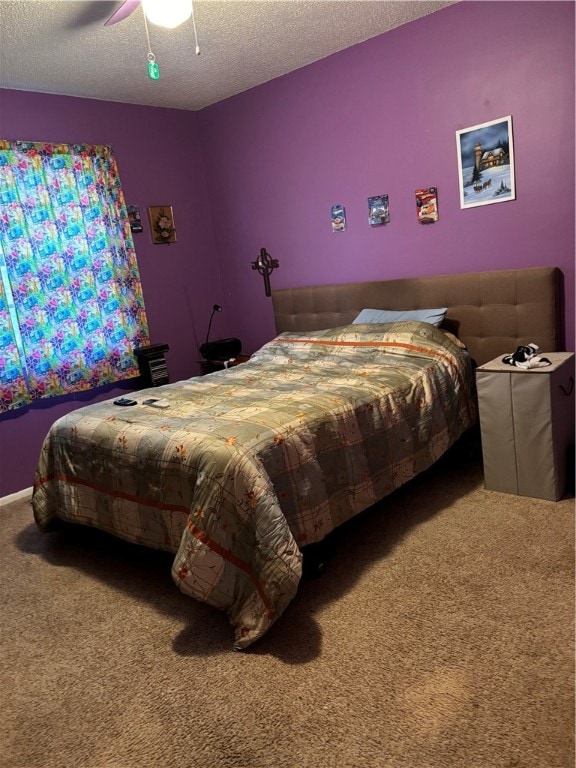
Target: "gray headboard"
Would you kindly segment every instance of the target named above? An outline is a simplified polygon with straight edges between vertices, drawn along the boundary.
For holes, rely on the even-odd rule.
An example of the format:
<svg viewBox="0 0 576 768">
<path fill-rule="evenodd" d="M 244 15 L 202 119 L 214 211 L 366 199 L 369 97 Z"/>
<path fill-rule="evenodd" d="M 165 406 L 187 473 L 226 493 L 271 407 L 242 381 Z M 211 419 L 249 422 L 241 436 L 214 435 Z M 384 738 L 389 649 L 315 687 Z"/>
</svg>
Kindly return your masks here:
<svg viewBox="0 0 576 768">
<path fill-rule="evenodd" d="M 467 346 L 472 357 L 480 365 L 498 356 L 514 351 L 519 344 L 534 342 L 546 353 L 562 349 L 563 337 L 561 319 L 561 272 L 558 268 L 544 267 L 468 273 L 392 280 L 335 284 L 275 290 L 272 295 L 277 332 L 317 330 L 349 324 L 363 308 L 390 309 L 394 310 L 439 307 L 449 307 L 444 327 L 457 335 Z"/>
</svg>

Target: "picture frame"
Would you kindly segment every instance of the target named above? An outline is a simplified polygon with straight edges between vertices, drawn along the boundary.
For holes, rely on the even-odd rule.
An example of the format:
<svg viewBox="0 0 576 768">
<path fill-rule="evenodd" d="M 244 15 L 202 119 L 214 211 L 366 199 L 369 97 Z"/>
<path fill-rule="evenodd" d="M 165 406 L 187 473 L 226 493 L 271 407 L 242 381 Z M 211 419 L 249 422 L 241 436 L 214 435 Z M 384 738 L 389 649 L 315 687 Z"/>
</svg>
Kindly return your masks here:
<svg viewBox="0 0 576 768">
<path fill-rule="evenodd" d="M 469 208 L 510 201 L 516 199 L 512 126 L 512 116 L 508 116 L 462 129 L 456 131 L 457 152 L 461 209 Z"/>
<path fill-rule="evenodd" d="M 172 207 L 168 205 L 160 205 L 158 206 L 148 206 L 148 213 L 151 231 L 152 242 L 155 244 L 167 244 L 176 242 L 176 232 Z"/>
</svg>

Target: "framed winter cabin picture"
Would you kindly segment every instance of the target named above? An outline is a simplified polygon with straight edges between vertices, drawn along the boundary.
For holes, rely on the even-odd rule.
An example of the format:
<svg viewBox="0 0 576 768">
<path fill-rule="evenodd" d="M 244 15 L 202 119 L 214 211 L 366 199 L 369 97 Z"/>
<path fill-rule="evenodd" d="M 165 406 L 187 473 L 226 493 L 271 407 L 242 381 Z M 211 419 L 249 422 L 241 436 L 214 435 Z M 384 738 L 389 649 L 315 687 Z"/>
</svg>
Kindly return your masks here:
<svg viewBox="0 0 576 768">
<path fill-rule="evenodd" d="M 462 209 L 515 200 L 515 183 L 512 126 L 512 116 L 502 118 L 456 131 L 460 195 L 460 205 Z"/>
</svg>

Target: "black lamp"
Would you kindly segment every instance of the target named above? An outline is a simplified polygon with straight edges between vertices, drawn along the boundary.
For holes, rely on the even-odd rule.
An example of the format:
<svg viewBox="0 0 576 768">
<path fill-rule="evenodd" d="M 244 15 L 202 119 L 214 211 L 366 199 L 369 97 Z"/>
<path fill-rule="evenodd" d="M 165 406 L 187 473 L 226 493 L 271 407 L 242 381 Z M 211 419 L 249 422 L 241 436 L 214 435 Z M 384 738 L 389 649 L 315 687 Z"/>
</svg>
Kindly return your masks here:
<svg viewBox="0 0 576 768">
<path fill-rule="evenodd" d="M 211 326 L 214 314 L 217 312 L 221 312 L 222 310 L 222 306 L 214 303 L 213 307 L 209 322 L 208 327 L 205 344 L 208 344 L 210 331 L 211 330 Z M 202 347 L 206 345 L 202 345 L 200 349 L 201 353 L 202 351 Z"/>
<path fill-rule="evenodd" d="M 230 359 L 241 353 L 242 347 L 241 341 L 237 338 L 220 339 L 213 342 L 209 342 L 209 337 L 214 313 L 222 311 L 222 305 L 214 304 L 210 318 L 205 343 L 200 346 L 200 352 L 205 360 L 212 360 L 217 361 Z"/>
</svg>

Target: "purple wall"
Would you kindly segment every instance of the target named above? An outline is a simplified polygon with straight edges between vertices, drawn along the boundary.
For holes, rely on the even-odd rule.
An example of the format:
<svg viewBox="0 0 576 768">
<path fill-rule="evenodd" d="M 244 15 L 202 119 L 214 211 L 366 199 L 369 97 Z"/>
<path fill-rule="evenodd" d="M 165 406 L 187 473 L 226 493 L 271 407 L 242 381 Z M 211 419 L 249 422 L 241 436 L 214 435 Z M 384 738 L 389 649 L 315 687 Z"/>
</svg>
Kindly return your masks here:
<svg viewBox="0 0 576 768">
<path fill-rule="evenodd" d="M 566 277 L 568 346 L 574 350 L 574 4 L 565 2 L 461 2 L 202 111 L 199 116 L 211 196 L 225 214 L 218 221 L 216 235 L 224 269 L 223 279 L 235 311 L 234 328 L 249 350 L 259 347 L 274 331 L 270 301 L 264 297 L 261 278 L 248 267 L 263 246 L 281 263 L 270 279 L 274 287 L 549 265 L 560 266 Z M 460 210 L 455 131 L 511 114 L 516 162 L 516 201 Z M 438 186 L 440 221 L 430 227 L 417 224 L 413 191 L 420 186 Z M 367 197 L 383 193 L 390 195 L 391 224 L 372 230 L 367 223 Z M 334 202 L 347 206 L 348 231 L 332 234 L 329 213 Z"/>
<path fill-rule="evenodd" d="M 202 342 L 213 302 L 224 303 L 206 183 L 206 178 L 195 113 L 57 96 L 2 90 L 0 94 L 1 137 L 29 140 L 111 144 L 116 154 L 127 203 L 140 206 L 145 231 L 134 236 L 152 342 L 167 342 L 170 346 L 167 358 L 172 381 L 199 374 L 197 335 Z M 31 485 L 42 441 L 52 422 L 72 409 L 116 394 L 120 388 L 107 387 L 99 392 L 83 393 L 75 397 L 49 399 L 0 417 L 0 497 Z M 147 216 L 147 205 L 172 204 L 177 232 L 177 242 L 169 245 L 152 245 Z M 214 330 L 226 329 L 227 313 L 222 311 Z M 128 382 L 121 386 L 124 391 L 134 385 Z"/>
<path fill-rule="evenodd" d="M 565 274 L 567 349 L 574 348 L 574 4 L 566 2 L 462 2 L 197 113 L 0 90 L 2 137 L 47 141 L 111 143 L 115 150 L 128 203 L 141 206 L 167 203 L 173 205 L 179 242 L 169 246 L 152 246 L 147 225 L 135 239 L 152 340 L 169 342 L 168 362 L 173 380 L 197 374 L 197 345 L 203 341 L 212 303 L 221 303 L 225 310 L 214 318 L 212 337 L 238 335 L 251 352 L 274 334 L 271 301 L 265 297 L 261 277 L 249 267 L 263 245 L 281 264 L 270 280 L 277 287 L 545 265 L 559 266 Z M 516 162 L 517 201 L 465 210 L 459 208 L 455 130 L 512 114 Z M 109 390 L 93 397 L 90 393 L 69 401 L 48 401 L 0 418 L 0 497 L 31 485 L 42 439 L 52 422 L 70 409 L 116 392 Z M 414 191 L 418 186 L 438 186 L 440 222 L 425 228 L 416 222 Z M 372 230 L 367 223 L 367 196 L 390 194 L 391 224 Z M 332 234 L 328 210 L 336 202 L 347 206 L 348 232 Z"/>
</svg>

